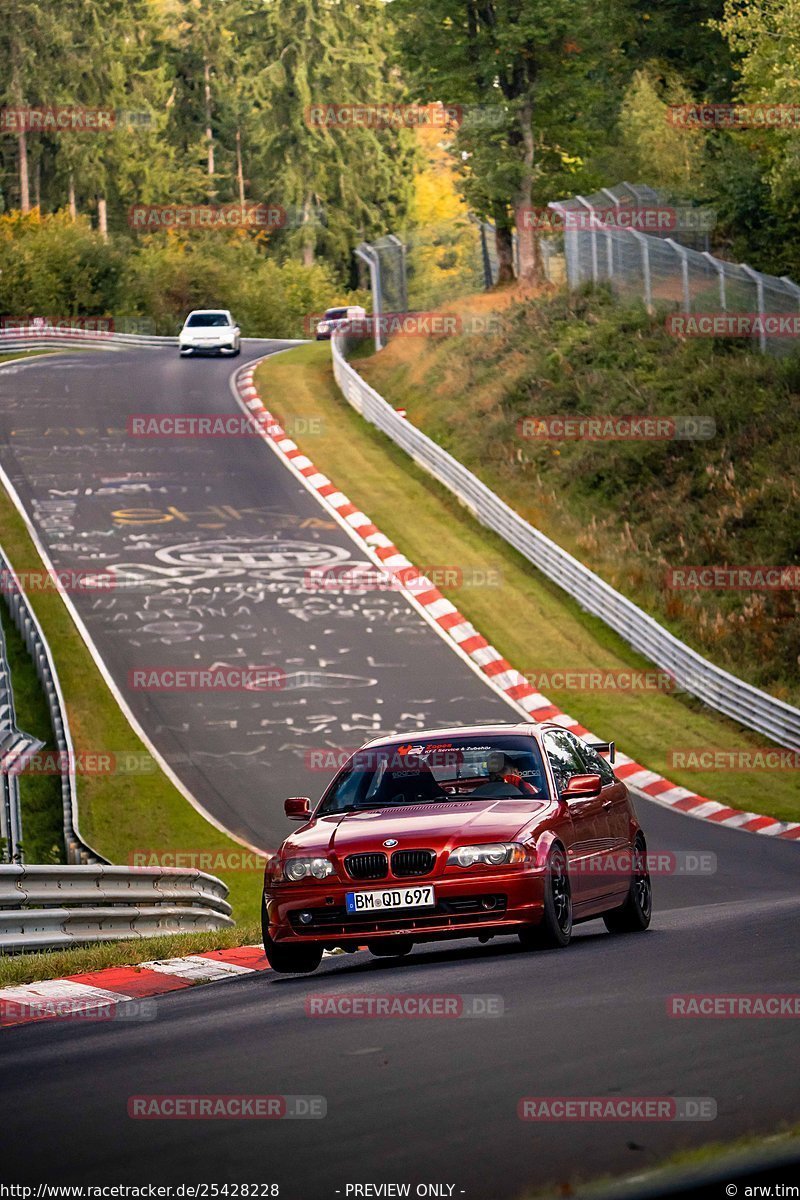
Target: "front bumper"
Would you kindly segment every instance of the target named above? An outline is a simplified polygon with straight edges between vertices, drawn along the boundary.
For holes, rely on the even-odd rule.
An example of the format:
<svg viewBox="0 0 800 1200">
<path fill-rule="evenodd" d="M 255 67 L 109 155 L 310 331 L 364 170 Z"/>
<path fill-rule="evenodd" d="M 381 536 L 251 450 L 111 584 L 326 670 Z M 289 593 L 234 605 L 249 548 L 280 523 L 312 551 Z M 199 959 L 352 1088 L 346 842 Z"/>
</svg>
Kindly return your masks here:
<svg viewBox="0 0 800 1200">
<path fill-rule="evenodd" d="M 191 340 L 179 340 L 179 348 L 181 352 L 205 352 L 214 353 L 225 350 L 232 351 L 236 348 L 235 342 L 228 338 L 224 339 L 220 339 L 197 341 Z"/>
<path fill-rule="evenodd" d="M 359 944 L 384 937 L 409 936 L 419 942 L 492 933 L 515 933 L 521 926 L 539 923 L 542 917 L 544 900 L 544 874 L 541 869 L 478 872 L 469 876 L 431 876 L 385 880 L 378 884 L 354 881 L 345 884 L 338 880 L 266 888 L 264 893 L 265 913 L 270 936 L 276 942 L 313 943 L 328 946 Z M 417 883 L 434 885 L 436 908 L 427 910 L 414 909 L 393 911 L 383 914 L 347 914 L 345 896 L 349 891 L 378 890 L 400 886 L 413 886 Z M 311 921 L 300 922 L 300 913 L 311 915 Z"/>
</svg>

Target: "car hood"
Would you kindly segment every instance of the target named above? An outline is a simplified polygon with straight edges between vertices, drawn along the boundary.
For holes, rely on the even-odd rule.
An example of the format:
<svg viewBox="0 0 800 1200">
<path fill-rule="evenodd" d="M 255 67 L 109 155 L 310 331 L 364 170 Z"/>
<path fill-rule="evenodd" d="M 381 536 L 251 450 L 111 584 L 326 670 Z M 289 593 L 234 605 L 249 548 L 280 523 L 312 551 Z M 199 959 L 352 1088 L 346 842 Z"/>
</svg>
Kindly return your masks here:
<svg viewBox="0 0 800 1200">
<path fill-rule="evenodd" d="M 286 840 L 284 846 L 287 853 L 322 854 L 332 851 L 340 855 L 381 849 L 386 838 L 396 838 L 399 848 L 451 848 L 456 845 L 485 842 L 514 840 L 520 832 L 533 824 L 550 809 L 549 801 L 532 799 L 492 799 L 421 804 L 355 813 L 327 815 L 309 823 Z"/>
</svg>

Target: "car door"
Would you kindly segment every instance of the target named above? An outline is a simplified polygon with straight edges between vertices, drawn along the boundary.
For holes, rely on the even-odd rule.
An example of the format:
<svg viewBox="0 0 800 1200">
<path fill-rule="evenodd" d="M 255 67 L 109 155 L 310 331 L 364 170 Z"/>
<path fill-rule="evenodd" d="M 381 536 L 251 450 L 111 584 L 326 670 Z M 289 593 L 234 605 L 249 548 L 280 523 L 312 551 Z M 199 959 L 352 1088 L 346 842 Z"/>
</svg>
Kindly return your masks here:
<svg viewBox="0 0 800 1200">
<path fill-rule="evenodd" d="M 607 886 L 607 880 L 603 879 L 602 857 L 608 850 L 609 832 L 602 794 L 595 797 L 570 799 L 568 803 L 574 834 L 572 846 L 567 849 L 574 904 L 579 908 L 593 905 Z M 560 796 L 571 777 L 589 773 L 576 740 L 564 730 L 546 732 L 542 739 Z"/>
<path fill-rule="evenodd" d="M 585 742 L 576 740 L 587 771 L 599 774 L 603 783 L 601 797 L 608 827 L 609 874 L 607 895 L 612 896 L 617 893 L 624 897 L 629 885 L 628 864 L 632 861 L 630 857 L 633 849 L 630 837 L 630 806 L 626 785 L 617 779 L 609 762 Z"/>
</svg>

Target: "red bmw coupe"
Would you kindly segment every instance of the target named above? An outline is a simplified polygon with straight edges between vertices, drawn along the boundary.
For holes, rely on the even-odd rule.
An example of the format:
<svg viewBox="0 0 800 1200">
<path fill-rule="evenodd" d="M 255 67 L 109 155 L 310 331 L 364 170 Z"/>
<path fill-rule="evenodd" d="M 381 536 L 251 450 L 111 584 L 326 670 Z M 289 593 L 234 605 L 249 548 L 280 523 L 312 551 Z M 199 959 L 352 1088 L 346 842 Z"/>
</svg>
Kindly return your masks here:
<svg viewBox="0 0 800 1200">
<path fill-rule="evenodd" d="M 556 948 L 568 945 L 574 923 L 601 917 L 611 933 L 644 931 L 650 924 L 651 892 L 644 837 L 626 787 L 612 771 L 613 743 L 587 743 L 554 723 L 522 723 L 453 728 L 378 739 L 359 749 L 332 780 L 312 814 L 309 798 L 290 798 L 284 803 L 287 816 L 304 824 L 266 864 L 262 920 L 265 951 L 273 970 L 290 973 L 314 971 L 324 950 L 339 947 L 352 952 L 365 944 L 377 957 L 408 954 L 414 943 L 475 936 L 483 940 L 515 933 L 526 947 Z"/>
</svg>

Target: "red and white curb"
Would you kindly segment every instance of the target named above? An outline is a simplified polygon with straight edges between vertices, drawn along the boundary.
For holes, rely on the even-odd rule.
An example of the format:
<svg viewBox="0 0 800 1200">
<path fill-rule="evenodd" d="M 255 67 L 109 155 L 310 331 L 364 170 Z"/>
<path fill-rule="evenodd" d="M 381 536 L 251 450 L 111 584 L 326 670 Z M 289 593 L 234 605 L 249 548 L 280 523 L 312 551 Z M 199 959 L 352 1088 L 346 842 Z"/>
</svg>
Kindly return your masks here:
<svg viewBox="0 0 800 1200">
<path fill-rule="evenodd" d="M 45 1020 L 103 1021 L 116 1018 L 129 1019 L 125 1004 L 204 983 L 216 982 L 266 970 L 268 965 L 262 946 L 244 946 L 182 957 L 141 963 L 137 966 L 112 967 L 97 971 L 0 989 L 0 1028 Z M 153 1008 L 140 1005 L 135 1014 L 141 1021 L 155 1016 Z"/>
<path fill-rule="evenodd" d="M 495 690 L 501 691 L 526 718 L 536 722 L 551 721 L 583 737 L 595 737 L 586 728 L 534 689 L 455 607 L 348 498 L 313 464 L 264 405 L 253 382 L 254 363 L 249 365 L 235 375 L 240 402 L 258 422 L 260 436 L 277 451 L 310 491 L 361 541 L 370 557 L 392 577 L 407 597 L 423 611 L 449 644 L 476 666 Z M 630 787 L 662 805 L 714 823 L 783 839 L 800 839 L 800 823 L 783 822 L 769 816 L 733 809 L 674 784 L 618 751 L 614 771 Z"/>
</svg>

